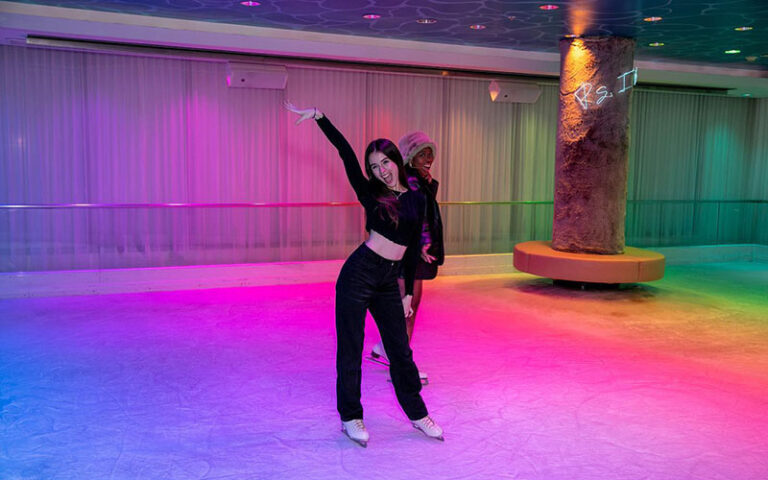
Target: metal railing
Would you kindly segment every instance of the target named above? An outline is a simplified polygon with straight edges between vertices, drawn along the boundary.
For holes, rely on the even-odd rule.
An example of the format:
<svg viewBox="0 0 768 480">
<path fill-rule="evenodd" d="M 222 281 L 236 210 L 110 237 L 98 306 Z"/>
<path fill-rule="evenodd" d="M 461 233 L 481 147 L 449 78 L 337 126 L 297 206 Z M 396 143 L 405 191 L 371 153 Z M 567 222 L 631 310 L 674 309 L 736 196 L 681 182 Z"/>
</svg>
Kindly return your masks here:
<svg viewBox="0 0 768 480">
<path fill-rule="evenodd" d="M 284 202 L 180 203 L 76 203 L 0 205 L 0 271 L 102 268 L 313 260 L 344 258 L 364 237 L 363 211 L 357 202 Z M 626 211 L 626 244 L 639 247 L 702 245 L 747 243 L 768 244 L 768 200 L 629 200 Z M 548 240 L 552 236 L 553 201 L 445 201 L 440 204 L 444 222 L 446 251 L 450 254 L 505 253 L 511 251 L 516 243 L 529 240 Z"/>
</svg>

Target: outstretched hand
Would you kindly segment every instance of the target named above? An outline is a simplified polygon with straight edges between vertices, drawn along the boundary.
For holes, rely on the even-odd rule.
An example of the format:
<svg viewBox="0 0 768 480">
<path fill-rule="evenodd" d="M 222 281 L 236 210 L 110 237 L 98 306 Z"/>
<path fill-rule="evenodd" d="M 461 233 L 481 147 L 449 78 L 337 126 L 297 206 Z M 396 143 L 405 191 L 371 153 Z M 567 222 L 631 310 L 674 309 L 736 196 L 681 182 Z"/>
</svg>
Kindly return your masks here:
<svg viewBox="0 0 768 480">
<path fill-rule="evenodd" d="M 315 108 L 299 109 L 293 104 L 286 100 L 283 105 L 288 110 L 300 116 L 300 117 L 296 122 L 296 126 L 302 122 L 308 119 L 313 118 L 320 112 Z"/>
</svg>

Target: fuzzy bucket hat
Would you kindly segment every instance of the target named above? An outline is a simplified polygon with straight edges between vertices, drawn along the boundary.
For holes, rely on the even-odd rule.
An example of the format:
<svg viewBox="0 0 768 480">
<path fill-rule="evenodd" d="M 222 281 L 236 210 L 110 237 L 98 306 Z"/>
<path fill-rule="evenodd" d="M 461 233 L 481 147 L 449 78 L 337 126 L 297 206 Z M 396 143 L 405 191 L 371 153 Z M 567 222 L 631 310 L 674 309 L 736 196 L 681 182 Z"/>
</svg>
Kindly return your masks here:
<svg viewBox="0 0 768 480">
<path fill-rule="evenodd" d="M 415 156 L 423 149 L 429 147 L 432 149 L 433 155 L 437 155 L 435 143 L 423 132 L 415 131 L 405 135 L 399 140 L 398 145 L 404 161 L 406 165 L 410 165 L 413 158 Z"/>
</svg>

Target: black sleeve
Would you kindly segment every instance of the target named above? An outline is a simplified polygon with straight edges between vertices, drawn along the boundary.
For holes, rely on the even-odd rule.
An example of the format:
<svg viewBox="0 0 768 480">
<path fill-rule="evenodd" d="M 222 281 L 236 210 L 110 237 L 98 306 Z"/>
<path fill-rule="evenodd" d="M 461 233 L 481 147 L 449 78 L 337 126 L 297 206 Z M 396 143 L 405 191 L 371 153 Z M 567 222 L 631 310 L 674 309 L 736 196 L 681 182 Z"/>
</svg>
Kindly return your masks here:
<svg viewBox="0 0 768 480">
<path fill-rule="evenodd" d="M 439 185 L 438 181 L 433 179 L 431 183 L 428 184 L 428 188 L 429 194 L 433 199 L 436 199 Z"/>
<path fill-rule="evenodd" d="M 363 174 L 357 158 L 352 148 L 344 137 L 325 116 L 315 120 L 327 138 L 337 150 L 343 162 L 348 179 L 358 198 L 364 205 L 371 198 L 368 186 L 368 180 Z"/>
<path fill-rule="evenodd" d="M 424 212 L 426 204 L 425 199 L 422 194 L 421 201 L 417 207 L 419 210 L 419 218 L 418 222 L 419 228 L 415 228 L 412 235 L 403 258 L 403 274 L 405 286 L 405 295 L 413 295 L 414 282 L 416 269 L 420 254 L 421 246 L 421 226 L 424 221 Z"/>
<path fill-rule="evenodd" d="M 426 202 L 424 224 L 422 231 L 422 244 L 431 244 L 433 235 L 432 234 L 433 229 L 438 228 L 439 216 L 439 211 L 436 199 L 439 182 L 433 179 L 432 182 L 421 181 L 421 187 L 426 197 Z"/>
</svg>

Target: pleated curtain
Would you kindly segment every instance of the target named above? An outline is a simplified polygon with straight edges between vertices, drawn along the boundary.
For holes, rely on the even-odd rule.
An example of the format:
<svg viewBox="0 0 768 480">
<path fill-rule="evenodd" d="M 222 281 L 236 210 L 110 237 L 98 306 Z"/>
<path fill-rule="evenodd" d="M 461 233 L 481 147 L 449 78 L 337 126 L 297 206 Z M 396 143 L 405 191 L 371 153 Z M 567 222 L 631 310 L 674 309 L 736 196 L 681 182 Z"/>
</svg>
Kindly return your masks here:
<svg viewBox="0 0 768 480">
<path fill-rule="evenodd" d="M 516 242 L 550 238 L 558 87 L 554 82 L 541 84 L 542 94 L 535 104 L 491 103 L 486 79 L 286 64 L 288 78 L 286 90 L 227 87 L 225 62 L 220 59 L 195 60 L 1 46 L 0 59 L 0 271 L 84 269 L 342 259 L 364 239 L 364 219 L 337 154 L 311 120 L 294 126 L 295 117 L 282 109 L 283 100 L 323 110 L 361 155 L 368 141 L 382 136 L 396 141 L 410 130 L 424 130 L 438 144 L 434 175 L 439 181 L 448 254 L 509 253 Z M 768 100 L 635 90 L 633 94 L 627 218 L 627 244 L 641 246 L 729 243 L 768 243 L 767 197 L 768 171 Z"/>
</svg>

